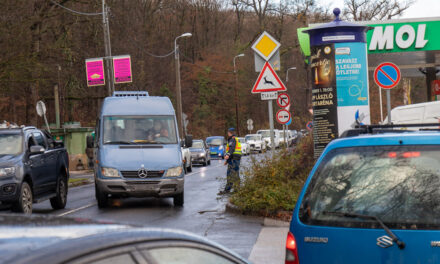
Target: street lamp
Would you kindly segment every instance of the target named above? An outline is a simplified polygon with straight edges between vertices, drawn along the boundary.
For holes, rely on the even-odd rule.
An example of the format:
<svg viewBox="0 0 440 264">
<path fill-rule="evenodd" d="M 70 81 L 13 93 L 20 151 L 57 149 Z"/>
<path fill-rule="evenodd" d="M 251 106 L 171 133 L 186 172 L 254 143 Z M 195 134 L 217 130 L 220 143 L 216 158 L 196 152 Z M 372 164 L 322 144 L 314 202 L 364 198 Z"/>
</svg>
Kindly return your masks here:
<svg viewBox="0 0 440 264">
<path fill-rule="evenodd" d="M 180 64 L 179 51 L 179 47 L 177 44 L 177 40 L 180 38 L 186 37 L 190 37 L 193 35 L 190 33 L 185 33 L 175 38 L 174 45 L 175 49 L 174 50 L 175 55 L 176 71 L 176 92 L 177 110 L 178 131 L 182 133 L 183 136 L 184 132 L 182 118 L 182 104 L 181 93 L 180 72 Z"/>
<path fill-rule="evenodd" d="M 296 70 L 296 67 L 292 67 L 288 69 L 287 68 L 286 75 L 286 82 L 288 82 L 288 76 L 289 70 Z"/>
<path fill-rule="evenodd" d="M 236 58 L 243 57 L 246 55 L 242 53 L 237 55 L 233 58 L 233 63 L 235 79 L 235 86 L 234 90 L 235 96 L 234 94 L 235 99 L 236 125 L 237 133 L 238 137 L 240 134 L 239 123 L 238 104 L 238 91 L 237 93 L 238 87 L 237 89 L 238 83 L 238 76 L 236 68 L 236 61 L 235 63 Z"/>
</svg>

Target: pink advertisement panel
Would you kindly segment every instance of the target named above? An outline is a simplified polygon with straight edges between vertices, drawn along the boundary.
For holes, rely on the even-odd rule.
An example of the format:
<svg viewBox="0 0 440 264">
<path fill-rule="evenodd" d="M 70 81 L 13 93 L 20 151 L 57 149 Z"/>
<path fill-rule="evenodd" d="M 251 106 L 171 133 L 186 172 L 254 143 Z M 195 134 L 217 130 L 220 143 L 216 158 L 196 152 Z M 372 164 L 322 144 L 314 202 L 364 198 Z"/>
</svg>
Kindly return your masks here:
<svg viewBox="0 0 440 264">
<path fill-rule="evenodd" d="M 87 59 L 86 62 L 87 85 L 88 86 L 96 86 L 105 85 L 104 67 L 102 58 L 97 58 L 95 59 Z"/>
<path fill-rule="evenodd" d="M 131 59 L 129 55 L 124 55 L 126 56 L 118 56 L 113 58 L 114 78 L 115 84 L 120 83 L 127 83 L 132 82 L 132 80 Z"/>
</svg>

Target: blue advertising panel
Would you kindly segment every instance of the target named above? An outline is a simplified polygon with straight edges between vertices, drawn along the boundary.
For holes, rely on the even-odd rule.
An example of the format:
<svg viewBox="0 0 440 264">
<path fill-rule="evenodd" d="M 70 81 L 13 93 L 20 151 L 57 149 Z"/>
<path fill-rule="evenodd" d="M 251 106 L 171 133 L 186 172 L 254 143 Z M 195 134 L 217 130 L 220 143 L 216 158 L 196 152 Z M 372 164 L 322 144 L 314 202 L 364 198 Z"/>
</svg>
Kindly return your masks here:
<svg viewBox="0 0 440 264">
<path fill-rule="evenodd" d="M 336 74 L 337 96 L 338 107 L 345 106 L 355 106 L 368 105 L 368 70 L 366 46 L 366 43 L 335 43 L 335 62 Z"/>
</svg>

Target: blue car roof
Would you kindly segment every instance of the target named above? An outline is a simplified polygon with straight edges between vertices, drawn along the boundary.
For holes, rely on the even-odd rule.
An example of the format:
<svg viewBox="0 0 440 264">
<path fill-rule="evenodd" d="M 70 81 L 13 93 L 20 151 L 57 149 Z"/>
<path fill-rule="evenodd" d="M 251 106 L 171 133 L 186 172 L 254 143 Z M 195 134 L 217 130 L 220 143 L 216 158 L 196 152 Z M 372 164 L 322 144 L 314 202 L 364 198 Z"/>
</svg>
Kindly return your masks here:
<svg viewBox="0 0 440 264">
<path fill-rule="evenodd" d="M 332 149 L 336 148 L 349 147 L 364 146 L 385 145 L 423 145 L 440 144 L 440 132 L 426 131 L 420 131 L 416 132 L 395 133 L 377 134 L 372 135 L 370 134 L 356 136 L 354 137 L 342 138 L 334 140 L 327 146 L 325 152 Z"/>
<path fill-rule="evenodd" d="M 101 116 L 114 115 L 174 115 L 175 113 L 172 103 L 168 97 L 142 96 L 137 97 L 135 96 L 129 96 L 125 97 L 105 97 L 101 112 Z"/>
<path fill-rule="evenodd" d="M 206 140 L 209 139 L 220 138 L 224 139 L 224 137 L 222 136 L 210 136 L 212 137 L 207 137 Z"/>
</svg>

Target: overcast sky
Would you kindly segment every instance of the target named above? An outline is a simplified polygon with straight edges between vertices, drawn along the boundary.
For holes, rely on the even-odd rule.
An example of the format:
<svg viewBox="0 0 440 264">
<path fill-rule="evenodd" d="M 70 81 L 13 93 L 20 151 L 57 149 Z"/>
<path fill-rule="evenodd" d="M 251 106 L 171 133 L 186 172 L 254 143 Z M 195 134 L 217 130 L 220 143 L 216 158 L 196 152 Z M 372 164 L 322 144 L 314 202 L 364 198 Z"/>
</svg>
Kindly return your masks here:
<svg viewBox="0 0 440 264">
<path fill-rule="evenodd" d="M 432 17 L 440 17 L 440 0 L 416 0 L 416 3 L 411 6 L 400 18 L 411 18 Z M 338 7 L 342 9 L 343 7 L 344 0 L 320 0 L 322 4 L 333 7 Z"/>
</svg>

